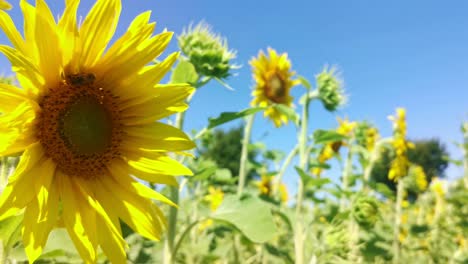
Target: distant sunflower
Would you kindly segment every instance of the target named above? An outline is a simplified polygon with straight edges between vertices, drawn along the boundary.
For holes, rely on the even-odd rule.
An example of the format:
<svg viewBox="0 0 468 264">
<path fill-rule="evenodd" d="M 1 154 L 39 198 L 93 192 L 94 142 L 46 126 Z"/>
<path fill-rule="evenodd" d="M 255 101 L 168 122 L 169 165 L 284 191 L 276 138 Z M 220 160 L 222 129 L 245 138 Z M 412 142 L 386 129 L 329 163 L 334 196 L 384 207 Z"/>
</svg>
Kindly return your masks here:
<svg viewBox="0 0 468 264">
<path fill-rule="evenodd" d="M 268 47 L 268 53 L 269 57 L 261 50 L 257 58 L 253 58 L 250 62 L 253 69 L 253 75 L 256 85 L 252 94 L 254 98 L 251 103 L 252 106 L 269 107 L 264 111 L 264 116 L 270 118 L 274 123 L 276 127 L 280 127 L 283 124 L 288 124 L 288 116 L 280 112 L 277 108 L 273 107 L 276 104 L 281 104 L 290 107 L 292 106 L 293 98 L 290 94 L 290 89 L 299 83 L 297 81 L 292 79 L 296 72 L 291 71 L 291 64 L 286 53 L 280 55 L 274 50 Z"/>
<path fill-rule="evenodd" d="M 135 177 L 157 183 L 177 185 L 173 175 L 189 175 L 191 171 L 168 156 L 168 152 L 178 152 L 193 148 L 194 144 L 183 132 L 171 126 L 154 121 L 187 109 L 184 99 L 193 91 L 192 87 L 182 84 L 158 85 L 177 58 L 178 53 L 174 53 L 158 64 L 146 66 L 163 52 L 172 36 L 171 31 L 152 36 L 156 23 L 149 23 L 150 11 L 137 16 L 122 37 L 109 48 L 107 46 L 115 31 L 121 9 L 121 0 L 102 0 L 96 2 L 79 27 L 76 22 L 79 0 L 66 1 L 65 11 L 57 23 L 44 0 L 36 0 L 36 7 L 22 0 L 20 6 L 24 15 L 24 40 L 5 11 L 0 11 L 0 25 L 14 47 L 1 45 L 0 50 L 10 61 L 22 88 L 0 84 L 0 156 L 23 152 L 19 165 L 0 198 L 0 219 L 17 214 L 24 207 L 23 240 L 30 263 L 39 257 L 51 231 L 59 221 L 63 223 L 85 263 L 95 263 L 98 245 L 113 263 L 126 263 L 125 242 L 122 237 L 119 219 L 146 238 L 159 240 L 166 222 L 161 210 L 153 203 L 152 198 L 173 205 L 167 198 L 140 183 Z"/>
</svg>

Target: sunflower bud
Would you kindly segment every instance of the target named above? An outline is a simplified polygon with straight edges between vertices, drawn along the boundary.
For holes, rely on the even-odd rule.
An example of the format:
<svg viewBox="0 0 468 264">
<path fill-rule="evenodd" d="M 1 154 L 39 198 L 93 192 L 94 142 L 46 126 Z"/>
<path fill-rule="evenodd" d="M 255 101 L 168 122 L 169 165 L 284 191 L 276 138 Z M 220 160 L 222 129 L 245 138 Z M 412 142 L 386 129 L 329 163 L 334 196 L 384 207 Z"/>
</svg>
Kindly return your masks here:
<svg viewBox="0 0 468 264">
<path fill-rule="evenodd" d="M 236 57 L 235 51 L 229 50 L 226 39 L 219 35 L 212 32 L 211 26 L 203 22 L 198 23 L 195 27 L 189 26 L 189 28 L 184 30 L 182 34 L 178 38 L 179 45 L 183 53 L 187 56 L 189 60 L 194 66 L 198 74 L 209 77 L 223 79 L 228 77 L 232 74 L 229 71 L 238 67 L 230 64 L 230 61 Z"/>
<path fill-rule="evenodd" d="M 319 96 L 325 108 L 329 111 L 334 111 L 346 102 L 346 96 L 344 92 L 342 80 L 338 78 L 335 68 L 331 68 L 325 67 L 323 71 L 316 76 L 317 82 L 317 87 L 319 92 Z"/>
<path fill-rule="evenodd" d="M 373 227 L 377 220 L 379 215 L 378 202 L 374 198 L 361 196 L 356 199 L 353 205 L 352 211 L 352 215 L 356 222 L 361 226 L 365 228 L 369 228 Z"/>
</svg>

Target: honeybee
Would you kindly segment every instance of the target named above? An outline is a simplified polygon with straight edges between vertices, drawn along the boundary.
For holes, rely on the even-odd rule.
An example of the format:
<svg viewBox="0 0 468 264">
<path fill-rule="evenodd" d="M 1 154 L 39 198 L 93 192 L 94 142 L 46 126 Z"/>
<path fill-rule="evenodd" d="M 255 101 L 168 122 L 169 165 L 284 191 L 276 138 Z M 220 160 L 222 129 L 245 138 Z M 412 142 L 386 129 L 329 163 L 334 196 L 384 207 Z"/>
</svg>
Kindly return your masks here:
<svg viewBox="0 0 468 264">
<path fill-rule="evenodd" d="M 80 73 L 78 74 L 72 74 L 63 76 L 63 74 L 62 73 L 62 77 L 68 85 L 79 86 L 91 84 L 95 81 L 96 78 L 94 74 L 90 73 Z"/>
</svg>

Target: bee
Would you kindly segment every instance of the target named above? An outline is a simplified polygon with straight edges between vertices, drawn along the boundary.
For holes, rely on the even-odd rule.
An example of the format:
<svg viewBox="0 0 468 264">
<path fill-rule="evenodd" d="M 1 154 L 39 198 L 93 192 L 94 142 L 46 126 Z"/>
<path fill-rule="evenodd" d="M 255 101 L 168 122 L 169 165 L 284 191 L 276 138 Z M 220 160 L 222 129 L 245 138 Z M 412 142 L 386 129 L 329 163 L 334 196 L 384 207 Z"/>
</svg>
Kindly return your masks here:
<svg viewBox="0 0 468 264">
<path fill-rule="evenodd" d="M 74 86 L 80 86 L 92 84 L 95 80 L 96 78 L 94 74 L 90 73 L 84 74 L 85 73 L 80 73 L 78 74 L 72 74 L 63 76 L 63 74 L 62 73 L 62 78 L 64 79 L 67 84 Z"/>
</svg>

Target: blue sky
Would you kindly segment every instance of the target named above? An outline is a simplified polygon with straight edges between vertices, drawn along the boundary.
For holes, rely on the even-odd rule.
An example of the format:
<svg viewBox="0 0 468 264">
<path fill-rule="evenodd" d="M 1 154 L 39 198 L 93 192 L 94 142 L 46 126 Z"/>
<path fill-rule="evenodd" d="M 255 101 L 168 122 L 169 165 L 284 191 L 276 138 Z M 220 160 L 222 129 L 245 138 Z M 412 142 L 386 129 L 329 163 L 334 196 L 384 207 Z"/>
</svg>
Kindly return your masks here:
<svg viewBox="0 0 468 264">
<path fill-rule="evenodd" d="M 200 129 L 206 125 L 208 117 L 215 116 L 224 111 L 237 111 L 247 107 L 251 99 L 250 93 L 253 82 L 248 61 L 261 50 L 271 46 L 281 52 L 288 52 L 294 68 L 298 73 L 311 79 L 320 71 L 325 64 L 337 65 L 341 71 L 350 100 L 346 107 L 334 114 L 327 113 L 317 101 L 311 107 L 311 130 L 319 128 L 332 128 L 336 126 L 335 116 L 347 116 L 353 120 L 367 120 L 376 124 L 385 136 L 391 135 L 391 125 L 387 118 L 398 107 L 406 107 L 408 112 L 408 135 L 412 139 L 438 137 L 445 143 L 454 157 L 459 157 L 460 153 L 450 142 L 461 140 L 460 123 L 468 118 L 468 28 L 468 1 L 434 1 L 428 0 L 400 1 L 372 1 L 355 0 L 351 1 L 273 0 L 244 0 L 230 1 L 208 0 L 123 0 L 123 10 L 117 35 L 122 35 L 132 18 L 142 11 L 153 9 L 152 19 L 158 23 L 158 32 L 165 28 L 179 34 L 190 22 L 204 20 L 212 25 L 215 31 L 227 37 L 230 48 L 237 50 L 238 56 L 234 63 L 244 65 L 228 82 L 236 91 L 229 91 L 214 82 L 200 90 L 187 113 L 186 130 Z M 296 131 L 292 125 L 276 130 L 271 123 L 257 116 L 254 128 L 253 140 L 262 140 L 272 148 L 288 151 L 295 143 Z M 21 25 L 22 19 L 17 1 L 9 0 L 15 6 L 11 13 L 15 21 Z M 54 14 L 60 14 L 63 7 L 62 1 L 48 0 Z M 79 13 L 84 16 L 93 1 L 83 1 Z M 7 60 L 2 55 L 0 62 L 3 72 L 9 72 Z M 449 177 L 459 177 L 460 171 L 453 168 L 449 170 Z M 304 90 L 299 87 L 293 89 L 293 95 L 300 96 Z M 169 48 L 169 52 L 177 49 L 175 38 Z M 3 33 L 0 37 L 1 43 L 6 43 Z"/>
</svg>

